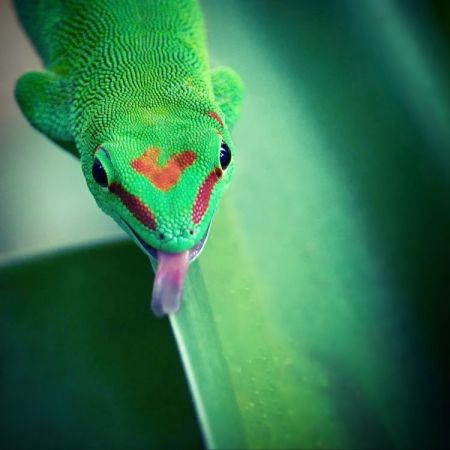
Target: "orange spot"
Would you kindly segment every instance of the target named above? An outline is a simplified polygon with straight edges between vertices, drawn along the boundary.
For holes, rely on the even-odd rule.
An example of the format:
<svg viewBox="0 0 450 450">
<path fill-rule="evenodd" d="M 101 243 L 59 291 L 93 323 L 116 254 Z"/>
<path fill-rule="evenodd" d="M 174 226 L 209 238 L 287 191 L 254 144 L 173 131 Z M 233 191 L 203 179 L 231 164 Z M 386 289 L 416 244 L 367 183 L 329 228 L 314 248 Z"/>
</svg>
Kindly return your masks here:
<svg viewBox="0 0 450 450">
<path fill-rule="evenodd" d="M 173 156 L 168 160 L 164 166 L 159 165 L 158 161 L 160 154 L 160 148 L 152 147 L 143 154 L 144 155 L 132 161 L 132 167 L 139 173 L 143 175 L 157 188 L 163 191 L 168 191 L 177 184 L 184 170 L 193 164 L 196 159 L 196 154 L 190 150 L 184 151 Z"/>
<path fill-rule="evenodd" d="M 207 115 L 211 117 L 217 121 L 220 125 L 222 127 L 224 127 L 224 124 L 222 120 L 216 112 L 212 111 L 208 112 L 207 111 Z"/>
</svg>

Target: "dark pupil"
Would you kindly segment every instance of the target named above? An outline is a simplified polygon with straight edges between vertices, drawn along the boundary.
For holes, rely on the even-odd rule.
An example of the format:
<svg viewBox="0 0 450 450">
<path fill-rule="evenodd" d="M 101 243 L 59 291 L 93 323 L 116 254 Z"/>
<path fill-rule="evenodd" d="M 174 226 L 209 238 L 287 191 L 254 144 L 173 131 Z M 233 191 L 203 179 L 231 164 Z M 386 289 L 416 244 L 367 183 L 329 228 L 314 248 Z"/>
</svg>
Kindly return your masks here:
<svg viewBox="0 0 450 450">
<path fill-rule="evenodd" d="M 106 172 L 101 163 L 97 158 L 95 158 L 92 170 L 93 177 L 98 184 L 103 187 L 107 187 L 108 185 L 108 181 Z"/>
<path fill-rule="evenodd" d="M 226 143 L 222 143 L 220 151 L 220 163 L 223 170 L 227 168 L 230 163 L 231 159 L 231 152 L 227 144 Z"/>
</svg>

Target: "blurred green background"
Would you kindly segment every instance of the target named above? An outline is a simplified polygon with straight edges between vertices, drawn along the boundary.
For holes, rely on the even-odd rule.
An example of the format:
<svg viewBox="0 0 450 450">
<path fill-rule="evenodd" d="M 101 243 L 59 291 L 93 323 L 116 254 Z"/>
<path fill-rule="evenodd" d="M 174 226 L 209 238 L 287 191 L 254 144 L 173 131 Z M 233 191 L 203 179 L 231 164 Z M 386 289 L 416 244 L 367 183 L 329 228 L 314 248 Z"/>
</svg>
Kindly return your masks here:
<svg viewBox="0 0 450 450">
<path fill-rule="evenodd" d="M 305 447 L 376 448 L 448 447 L 450 415 L 449 301 L 450 297 L 450 34 L 449 3 L 443 0 L 203 1 L 213 66 L 226 63 L 239 71 L 246 85 L 246 104 L 234 135 L 239 154 L 235 180 L 226 195 L 204 254 L 189 276 L 185 307 L 177 325 L 185 338 L 194 328 L 202 339 L 186 339 L 192 370 L 188 380 L 201 392 L 196 398 L 207 412 L 223 408 L 208 425 L 223 429 L 208 441 L 225 448 L 228 441 L 255 448 Z M 38 260 L 11 266 L 12 255 L 28 255 L 124 238 L 116 226 L 95 207 L 76 161 L 32 130 L 21 116 L 11 96 L 15 78 L 40 64 L 15 20 L 9 2 L 0 2 L 0 250 L 5 267 L 0 277 L 1 365 L 0 403 L 2 446 L 90 446 L 106 447 L 199 446 L 200 440 L 178 359 L 169 360 L 176 351 L 167 322 L 157 322 L 146 314 L 152 277 L 146 260 L 135 248 L 122 244 L 55 256 L 47 266 Z M 118 394 L 138 370 L 152 375 L 156 367 L 182 400 L 178 403 L 167 392 L 167 409 L 161 421 L 178 437 L 175 441 L 156 438 L 152 427 L 142 422 L 160 403 L 158 381 L 140 379 L 124 397 Z M 130 356 L 123 348 L 112 358 L 110 345 L 125 345 L 115 332 L 110 332 L 111 344 L 104 342 L 109 327 L 122 329 L 138 353 Z M 168 362 L 151 364 L 141 355 L 146 353 L 158 333 Z M 112 275 L 123 267 L 139 267 L 118 284 Z M 219 359 L 212 358 L 204 342 L 216 340 L 221 350 Z M 76 342 L 49 350 L 55 343 L 69 338 L 73 319 Z M 96 371 L 86 367 L 94 351 L 103 356 Z M 77 386 L 68 387 L 55 372 L 65 369 Z M 221 391 L 231 404 L 212 402 L 210 393 Z M 129 292 L 131 301 L 126 305 L 115 302 L 117 292 Z M 215 363 L 227 365 L 226 382 L 218 378 Z M 102 412 L 106 414 L 98 426 L 91 423 Z M 35 417 L 45 417 L 45 434 Z M 74 414 L 60 415 L 68 405 L 74 408 Z M 69 352 L 81 352 L 78 360 L 69 359 Z M 82 296 L 84 308 L 77 308 L 77 294 Z M 86 398 L 73 406 L 80 391 Z M 64 294 L 70 275 L 76 278 Z M 92 408 L 88 400 L 94 396 L 98 403 Z M 55 384 L 46 376 L 51 367 Z M 273 377 L 274 388 L 262 376 Z M 80 425 L 80 410 L 88 416 Z M 101 382 L 106 393 L 96 393 Z M 170 428 L 176 417 L 180 428 Z M 139 391 L 146 400 L 138 404 Z M 78 292 L 81 279 L 85 290 Z"/>
</svg>

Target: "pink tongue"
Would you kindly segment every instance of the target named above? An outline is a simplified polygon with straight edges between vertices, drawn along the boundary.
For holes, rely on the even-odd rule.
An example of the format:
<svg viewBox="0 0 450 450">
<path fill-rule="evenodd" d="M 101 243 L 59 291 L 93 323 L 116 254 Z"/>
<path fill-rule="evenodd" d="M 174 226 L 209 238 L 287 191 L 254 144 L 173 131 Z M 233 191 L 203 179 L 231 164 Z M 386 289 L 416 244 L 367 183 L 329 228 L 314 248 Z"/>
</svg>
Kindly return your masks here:
<svg viewBox="0 0 450 450">
<path fill-rule="evenodd" d="M 162 251 L 158 251 L 158 264 L 154 282 L 152 297 L 152 309 L 154 314 L 160 317 L 166 314 L 174 313 L 179 309 L 181 302 L 181 297 L 182 289 L 189 262 L 189 251 L 178 253 L 167 253 Z"/>
</svg>

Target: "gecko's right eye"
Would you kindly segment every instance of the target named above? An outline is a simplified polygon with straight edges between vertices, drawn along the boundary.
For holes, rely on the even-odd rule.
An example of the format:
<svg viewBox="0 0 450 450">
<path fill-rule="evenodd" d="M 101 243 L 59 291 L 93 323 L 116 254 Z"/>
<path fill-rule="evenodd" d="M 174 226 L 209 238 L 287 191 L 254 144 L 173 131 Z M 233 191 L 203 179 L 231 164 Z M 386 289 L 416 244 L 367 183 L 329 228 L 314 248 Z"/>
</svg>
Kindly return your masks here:
<svg viewBox="0 0 450 450">
<path fill-rule="evenodd" d="M 103 187 L 107 187 L 108 185 L 108 180 L 106 172 L 103 166 L 99 160 L 99 159 L 95 158 L 92 170 L 93 177 L 98 184 Z"/>
<path fill-rule="evenodd" d="M 95 154 L 92 169 L 92 175 L 97 184 L 98 184 L 103 188 L 107 188 L 112 182 L 112 171 L 111 162 L 108 153 L 102 147 L 98 147 Z"/>
</svg>

